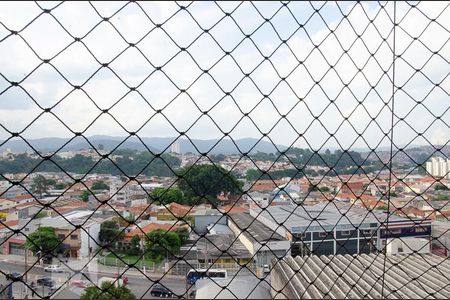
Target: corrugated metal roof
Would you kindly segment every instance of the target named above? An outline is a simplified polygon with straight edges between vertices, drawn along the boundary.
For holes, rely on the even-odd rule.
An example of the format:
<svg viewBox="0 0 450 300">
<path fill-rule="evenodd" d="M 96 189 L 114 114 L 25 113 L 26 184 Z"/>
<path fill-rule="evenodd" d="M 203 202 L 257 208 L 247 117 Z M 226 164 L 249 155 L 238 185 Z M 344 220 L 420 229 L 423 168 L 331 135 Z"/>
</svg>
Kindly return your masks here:
<svg viewBox="0 0 450 300">
<path fill-rule="evenodd" d="M 235 214 L 231 214 L 228 219 L 237 225 L 237 226 L 249 239 L 253 240 L 253 239 L 259 242 L 273 241 L 277 241 L 284 240 L 283 237 L 266 226 L 258 220 L 254 218 L 247 213 L 239 213 Z"/>
<path fill-rule="evenodd" d="M 358 299 L 363 298 L 387 298 L 392 299 L 397 298 L 450 298 L 450 260 L 446 258 L 430 254 L 386 255 L 380 254 L 345 255 L 327 256 L 288 257 L 278 262 L 274 260 L 271 284 L 276 291 L 280 291 L 276 297 L 284 296 L 290 298 L 340 298 Z"/>
</svg>

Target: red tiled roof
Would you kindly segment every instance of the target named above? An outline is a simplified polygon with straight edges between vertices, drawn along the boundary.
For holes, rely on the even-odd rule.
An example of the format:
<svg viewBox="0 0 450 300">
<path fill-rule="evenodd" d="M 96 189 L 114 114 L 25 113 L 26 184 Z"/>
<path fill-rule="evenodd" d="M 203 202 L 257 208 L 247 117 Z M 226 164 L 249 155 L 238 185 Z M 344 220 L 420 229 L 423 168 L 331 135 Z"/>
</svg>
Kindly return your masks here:
<svg viewBox="0 0 450 300">
<path fill-rule="evenodd" d="M 168 231 L 174 231 L 180 227 L 181 226 L 176 224 L 158 223 L 150 223 L 142 227 L 138 228 L 137 228 L 125 234 L 125 239 L 128 239 L 135 235 L 137 235 L 142 238 L 143 236 L 144 238 L 144 233 L 147 234 L 157 229 L 160 229 Z"/>
<path fill-rule="evenodd" d="M 9 227 L 11 228 L 12 227 L 18 226 L 19 222 L 18 220 L 11 220 L 13 221 L 8 221 L 0 223 L 0 230 Z"/>
<path fill-rule="evenodd" d="M 239 206 L 228 205 L 221 207 L 219 210 L 223 213 L 238 213 L 247 212 L 249 209 L 245 207 Z"/>
<path fill-rule="evenodd" d="M 28 194 L 29 195 L 23 195 L 17 196 L 13 198 L 12 198 L 8 200 L 15 201 L 21 200 L 32 199 L 36 199 L 33 196 Z"/>
<path fill-rule="evenodd" d="M 140 205 L 138 206 L 129 207 L 128 210 L 128 211 L 134 214 L 139 215 L 144 212 L 149 211 L 150 211 L 150 207 L 147 205 Z"/>
<path fill-rule="evenodd" d="M 35 205 L 42 206 L 36 201 L 31 201 L 33 202 L 22 203 L 15 206 L 15 208 L 21 208 Z"/>
<path fill-rule="evenodd" d="M 169 204 L 169 208 L 171 212 L 177 216 L 184 216 L 187 214 L 191 214 L 196 211 L 196 208 L 194 207 L 184 205 L 177 203 L 173 202 Z"/>
</svg>

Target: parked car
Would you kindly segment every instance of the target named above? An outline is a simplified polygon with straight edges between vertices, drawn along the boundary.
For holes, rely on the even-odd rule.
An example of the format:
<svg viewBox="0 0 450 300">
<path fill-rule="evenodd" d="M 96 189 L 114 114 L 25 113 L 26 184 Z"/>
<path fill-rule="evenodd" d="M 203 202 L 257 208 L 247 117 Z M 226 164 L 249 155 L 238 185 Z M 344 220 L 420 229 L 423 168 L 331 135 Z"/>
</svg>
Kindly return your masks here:
<svg viewBox="0 0 450 300">
<path fill-rule="evenodd" d="M 50 277 L 45 276 L 37 279 L 37 284 L 43 286 L 51 287 L 55 286 L 55 281 L 50 278 Z"/>
<path fill-rule="evenodd" d="M 51 265 L 49 266 L 44 268 L 44 271 L 47 272 L 54 272 L 59 273 L 63 272 L 61 267 L 57 265 Z"/>
<path fill-rule="evenodd" d="M 12 280 L 12 281 L 20 278 L 21 276 L 20 274 L 16 272 L 11 272 L 13 273 L 6 274 L 6 279 L 8 280 Z"/>
<path fill-rule="evenodd" d="M 173 295 L 172 291 L 171 291 L 165 287 L 159 284 L 157 284 L 153 286 L 150 291 L 150 294 L 155 297 L 172 297 Z"/>
<path fill-rule="evenodd" d="M 263 270 L 264 274 L 270 273 L 270 269 L 269 265 L 265 264 L 267 265 L 263 265 Z"/>
</svg>

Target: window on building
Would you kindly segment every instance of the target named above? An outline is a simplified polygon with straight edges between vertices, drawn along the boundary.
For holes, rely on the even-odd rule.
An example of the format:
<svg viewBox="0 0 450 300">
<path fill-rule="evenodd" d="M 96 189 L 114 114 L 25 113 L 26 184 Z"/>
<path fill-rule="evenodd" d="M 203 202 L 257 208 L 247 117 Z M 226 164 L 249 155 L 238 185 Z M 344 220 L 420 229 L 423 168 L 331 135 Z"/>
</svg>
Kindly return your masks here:
<svg viewBox="0 0 450 300">
<path fill-rule="evenodd" d="M 362 230 L 362 233 L 365 235 L 371 235 L 372 233 L 373 232 L 369 229 L 366 229 Z"/>
<path fill-rule="evenodd" d="M 344 236 L 350 236 L 351 235 L 351 231 L 349 230 L 344 230 L 346 231 L 341 231 L 341 235 Z"/>
<path fill-rule="evenodd" d="M 63 234 L 58 234 L 58 238 L 62 240 L 65 239 L 66 236 Z"/>
<path fill-rule="evenodd" d="M 323 238 L 327 237 L 328 233 L 326 232 L 319 232 L 319 237 Z"/>
<path fill-rule="evenodd" d="M 78 239 L 78 235 L 77 235 L 74 234 L 70 236 L 70 239 L 73 240 L 77 240 Z"/>
<path fill-rule="evenodd" d="M 422 233 L 427 231 L 426 228 L 422 227 L 416 227 L 415 230 L 416 233 Z"/>
<path fill-rule="evenodd" d="M 399 229 L 390 229 L 389 232 L 390 234 L 394 234 L 397 235 L 401 233 L 401 230 Z"/>
</svg>

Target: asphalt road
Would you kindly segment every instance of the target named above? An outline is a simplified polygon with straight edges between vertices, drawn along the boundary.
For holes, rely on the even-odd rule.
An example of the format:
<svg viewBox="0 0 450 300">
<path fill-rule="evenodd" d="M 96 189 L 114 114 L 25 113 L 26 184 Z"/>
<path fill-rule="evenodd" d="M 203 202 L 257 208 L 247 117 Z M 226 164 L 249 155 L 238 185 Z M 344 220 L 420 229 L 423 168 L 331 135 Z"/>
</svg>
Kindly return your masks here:
<svg viewBox="0 0 450 300">
<path fill-rule="evenodd" d="M 128 285 L 137 298 L 146 299 L 153 298 L 150 294 L 150 289 L 154 283 L 152 282 L 161 278 L 148 273 L 147 274 L 151 281 L 143 275 L 137 275 L 127 271 L 124 275 L 128 277 Z M 74 274 L 74 272 L 52 273 L 45 272 L 41 266 L 30 267 L 26 277 L 28 283 L 30 284 L 43 276 L 51 277 L 56 283 L 58 288 L 70 280 L 79 279 L 87 280 L 82 274 Z M 159 282 L 177 295 L 182 295 L 186 293 L 186 287 L 185 280 L 181 278 L 163 278 Z M 60 288 L 57 292 L 56 298 L 61 299 L 69 299 L 78 298 L 84 290 L 76 287 L 71 287 L 67 284 Z M 22 275 L 26 266 L 14 263 L 2 261 L 0 265 L 2 272 L 7 273 L 16 272 Z M 26 293 L 31 298 L 32 291 L 21 282 L 15 282 L 13 285 L 13 293 L 15 298 L 23 298 Z M 95 270 L 81 272 L 87 276 L 92 282 L 97 284 L 100 277 L 112 277 L 112 273 L 107 273 L 95 272 Z M 50 292 L 47 287 L 38 286 L 36 289 L 39 297 L 48 296 Z M 0 283 L 5 285 L 11 283 L 6 281 L 6 277 L 0 274 Z M 25 280 L 25 276 L 21 279 Z"/>
</svg>

